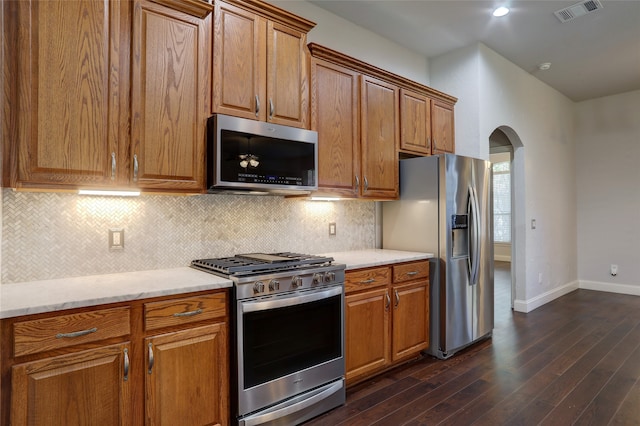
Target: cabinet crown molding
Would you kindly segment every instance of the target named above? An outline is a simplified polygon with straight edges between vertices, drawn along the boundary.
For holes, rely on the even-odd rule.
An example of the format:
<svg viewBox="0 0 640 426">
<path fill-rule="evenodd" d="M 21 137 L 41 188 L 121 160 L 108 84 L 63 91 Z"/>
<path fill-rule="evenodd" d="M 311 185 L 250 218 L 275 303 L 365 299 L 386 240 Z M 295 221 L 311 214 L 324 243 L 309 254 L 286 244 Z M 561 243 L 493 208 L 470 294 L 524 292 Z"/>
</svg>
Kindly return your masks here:
<svg viewBox="0 0 640 426">
<path fill-rule="evenodd" d="M 259 0 L 225 0 L 224 2 L 250 11 L 255 14 L 260 15 L 266 18 L 277 21 L 297 30 L 307 33 L 316 26 L 315 22 L 311 21 L 270 4 Z"/>
<path fill-rule="evenodd" d="M 349 56 L 324 46 L 314 43 L 309 43 L 308 47 L 313 57 L 325 60 L 351 69 L 373 77 L 381 79 L 394 84 L 402 88 L 409 89 L 426 95 L 433 99 L 438 100 L 453 105 L 457 102 L 457 98 L 388 71 Z"/>
</svg>

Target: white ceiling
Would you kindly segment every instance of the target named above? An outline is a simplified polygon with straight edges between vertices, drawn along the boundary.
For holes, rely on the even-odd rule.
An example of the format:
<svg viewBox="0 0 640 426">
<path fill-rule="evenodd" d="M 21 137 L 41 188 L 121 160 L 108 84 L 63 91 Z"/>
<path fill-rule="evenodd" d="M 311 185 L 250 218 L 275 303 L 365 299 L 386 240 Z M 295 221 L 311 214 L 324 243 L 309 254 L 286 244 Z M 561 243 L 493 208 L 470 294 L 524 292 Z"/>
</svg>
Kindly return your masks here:
<svg viewBox="0 0 640 426">
<path fill-rule="evenodd" d="M 520 67 L 564 94 L 574 101 L 580 101 L 640 89 L 640 0 L 600 0 L 604 8 L 563 23 L 553 13 L 578 1 L 534 0 L 506 0 L 502 1 L 470 0 L 422 0 L 418 1 L 388 0 L 309 0 L 314 4 L 356 24 L 430 58 L 458 48 L 481 42 Z M 511 13 L 498 19 L 490 14 L 496 6 L 506 3 L 511 7 Z M 550 61 L 551 69 L 541 72 L 537 65 Z"/>
</svg>

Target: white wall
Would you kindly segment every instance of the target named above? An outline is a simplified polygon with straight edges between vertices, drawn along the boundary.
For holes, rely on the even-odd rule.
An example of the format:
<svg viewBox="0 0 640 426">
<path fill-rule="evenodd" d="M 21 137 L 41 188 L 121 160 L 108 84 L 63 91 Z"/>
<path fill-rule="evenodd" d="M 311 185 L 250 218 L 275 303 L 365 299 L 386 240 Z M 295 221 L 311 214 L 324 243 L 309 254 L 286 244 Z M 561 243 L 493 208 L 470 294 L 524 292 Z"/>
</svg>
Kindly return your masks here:
<svg viewBox="0 0 640 426">
<path fill-rule="evenodd" d="M 577 104 L 577 138 L 576 155 L 577 159 L 578 227 L 578 274 L 581 287 L 609 291 L 640 295 L 640 229 L 637 225 L 640 221 L 640 90 L 623 94 L 586 101 Z M 618 264 L 618 274 L 614 277 L 609 274 L 611 264 Z"/>
<path fill-rule="evenodd" d="M 431 86 L 460 98 L 455 111 L 456 153 L 487 159 L 489 155 L 489 136 L 498 127 L 506 129 L 508 134 L 517 135 L 514 154 L 514 185 L 516 198 L 514 206 L 516 267 L 514 309 L 527 312 L 577 287 L 577 260 L 576 195 L 573 102 L 482 44 L 478 44 L 430 59 Z M 532 218 L 537 220 L 537 229 L 533 230 L 529 225 Z"/>
<path fill-rule="evenodd" d="M 426 57 L 410 50 L 310 3 L 302 0 L 274 0 L 269 3 L 310 20 L 318 24 L 310 32 L 308 36 L 308 42 L 313 42 L 340 52 L 370 64 L 426 85 L 429 85 L 428 62 Z"/>
</svg>

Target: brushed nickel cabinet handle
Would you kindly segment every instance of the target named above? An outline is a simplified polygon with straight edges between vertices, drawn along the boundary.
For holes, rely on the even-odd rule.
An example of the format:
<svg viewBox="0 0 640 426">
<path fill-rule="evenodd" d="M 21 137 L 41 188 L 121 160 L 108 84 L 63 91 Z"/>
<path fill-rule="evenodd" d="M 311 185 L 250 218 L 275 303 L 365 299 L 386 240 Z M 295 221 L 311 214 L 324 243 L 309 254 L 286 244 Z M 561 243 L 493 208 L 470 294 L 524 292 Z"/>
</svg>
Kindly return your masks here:
<svg viewBox="0 0 640 426">
<path fill-rule="evenodd" d="M 176 317 L 189 317 L 197 315 L 202 313 L 203 312 L 202 309 L 197 309 L 197 310 L 186 312 L 178 313 L 174 313 L 173 316 Z"/>
<path fill-rule="evenodd" d="M 397 308 L 399 304 L 400 300 L 398 291 L 396 288 L 395 293 L 395 297 L 396 301 L 395 306 Z"/>
<path fill-rule="evenodd" d="M 271 98 L 269 100 L 270 107 L 269 118 L 271 119 L 273 118 L 275 107 L 274 109 L 274 104 Z"/>
<path fill-rule="evenodd" d="M 148 346 L 148 374 L 152 374 L 152 370 L 154 365 L 155 359 L 154 360 L 153 348 L 152 343 L 149 343 Z"/>
<path fill-rule="evenodd" d="M 413 276 L 418 274 L 418 272 L 416 271 L 412 271 L 405 273 L 409 276 Z"/>
<path fill-rule="evenodd" d="M 127 348 L 125 348 L 124 351 L 124 381 L 128 381 L 129 371 L 130 366 L 130 362 Z"/>
<path fill-rule="evenodd" d="M 360 182 L 359 177 L 356 174 L 355 178 L 356 184 L 355 188 L 357 192 L 359 190 Z"/>
<path fill-rule="evenodd" d="M 255 109 L 255 113 L 256 117 L 258 116 L 260 109 L 260 103 L 258 95 L 256 93 L 255 98 L 255 102 L 256 104 Z"/>
<path fill-rule="evenodd" d="M 58 339 L 65 338 L 74 338 L 84 336 L 93 333 L 97 332 L 98 329 L 95 327 L 93 328 L 79 331 L 68 333 L 60 333 L 56 334 L 56 338 Z"/>
<path fill-rule="evenodd" d="M 137 182 L 138 178 L 138 174 L 139 166 L 138 161 L 137 154 L 134 154 L 133 161 L 134 159 L 134 166 L 133 181 L 136 182 Z"/>
<path fill-rule="evenodd" d="M 115 180 L 116 170 L 116 156 L 115 152 L 112 152 L 111 155 L 111 180 Z"/>
<path fill-rule="evenodd" d="M 359 282 L 362 284 L 368 284 L 372 283 L 376 281 L 375 279 L 366 279 L 368 280 L 363 280 Z"/>
<path fill-rule="evenodd" d="M 388 310 L 389 307 L 391 302 L 390 297 L 387 291 L 385 294 L 386 302 L 385 306 L 385 310 Z"/>
<path fill-rule="evenodd" d="M 365 192 L 368 191 L 368 186 L 369 186 L 367 177 L 365 175 L 364 180 L 364 190 Z"/>
</svg>

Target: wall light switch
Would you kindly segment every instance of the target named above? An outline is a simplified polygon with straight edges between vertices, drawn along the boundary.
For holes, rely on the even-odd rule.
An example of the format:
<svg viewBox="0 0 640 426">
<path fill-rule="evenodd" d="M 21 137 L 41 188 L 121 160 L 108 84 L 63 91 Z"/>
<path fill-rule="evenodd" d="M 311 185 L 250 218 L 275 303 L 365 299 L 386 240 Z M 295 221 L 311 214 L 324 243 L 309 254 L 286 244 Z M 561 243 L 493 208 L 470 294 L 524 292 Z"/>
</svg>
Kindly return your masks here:
<svg viewBox="0 0 640 426">
<path fill-rule="evenodd" d="M 124 250 L 124 229 L 119 228 L 117 229 L 109 229 L 109 250 Z"/>
<path fill-rule="evenodd" d="M 531 222 L 531 229 L 536 229 L 537 224 L 536 223 L 536 219 L 532 219 Z"/>
<path fill-rule="evenodd" d="M 335 236 L 336 234 L 336 223 L 334 222 L 330 223 L 329 224 L 329 235 L 331 236 Z"/>
</svg>

